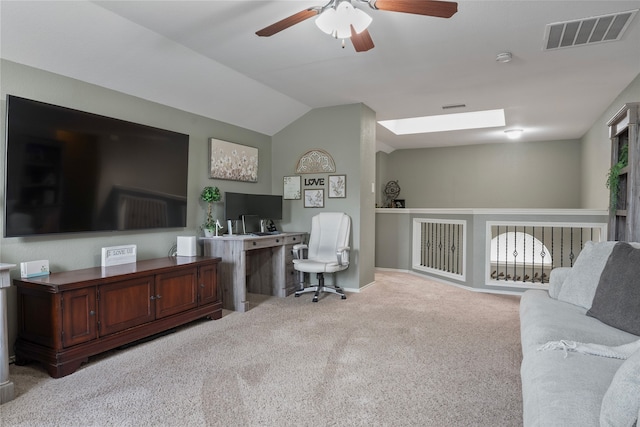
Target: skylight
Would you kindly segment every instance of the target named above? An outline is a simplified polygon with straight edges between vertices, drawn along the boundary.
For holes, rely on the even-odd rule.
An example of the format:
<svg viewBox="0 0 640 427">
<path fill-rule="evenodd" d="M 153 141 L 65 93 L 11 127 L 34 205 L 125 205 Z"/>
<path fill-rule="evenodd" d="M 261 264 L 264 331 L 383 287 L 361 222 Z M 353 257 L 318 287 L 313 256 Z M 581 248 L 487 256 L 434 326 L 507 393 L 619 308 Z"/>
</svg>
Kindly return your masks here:
<svg viewBox="0 0 640 427">
<path fill-rule="evenodd" d="M 391 120 L 385 120 L 377 122 L 395 134 L 401 135 L 471 129 L 494 127 L 505 126 L 506 123 L 503 109 L 491 110 L 419 117 Z"/>
</svg>

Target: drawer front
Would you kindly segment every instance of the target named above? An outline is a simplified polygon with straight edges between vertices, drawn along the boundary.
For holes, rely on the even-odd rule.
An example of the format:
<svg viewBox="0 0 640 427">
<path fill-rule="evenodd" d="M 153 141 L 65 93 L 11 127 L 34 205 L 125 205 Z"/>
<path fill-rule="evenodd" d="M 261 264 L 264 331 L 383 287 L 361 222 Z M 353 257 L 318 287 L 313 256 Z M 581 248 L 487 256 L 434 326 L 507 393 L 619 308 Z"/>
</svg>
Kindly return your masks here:
<svg viewBox="0 0 640 427">
<path fill-rule="evenodd" d="M 268 236 L 270 237 L 258 237 L 254 239 L 247 239 L 244 243 L 244 249 L 247 250 L 265 248 L 283 245 L 284 238 L 281 236 L 272 236 L 274 237 Z"/>
<path fill-rule="evenodd" d="M 285 236 L 285 244 L 292 244 L 290 245 L 304 243 L 304 234 L 300 234 L 298 235 L 291 235 Z"/>
</svg>

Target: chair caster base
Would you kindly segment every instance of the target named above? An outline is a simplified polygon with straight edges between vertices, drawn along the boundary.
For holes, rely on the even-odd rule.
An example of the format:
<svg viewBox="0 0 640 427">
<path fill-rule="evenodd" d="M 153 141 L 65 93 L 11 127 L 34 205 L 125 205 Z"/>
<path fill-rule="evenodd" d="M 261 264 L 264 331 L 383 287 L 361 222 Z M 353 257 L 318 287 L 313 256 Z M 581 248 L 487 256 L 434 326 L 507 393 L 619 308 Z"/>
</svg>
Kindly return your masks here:
<svg viewBox="0 0 640 427">
<path fill-rule="evenodd" d="M 316 297 L 315 296 L 312 300 L 312 302 L 318 303 L 316 302 L 318 302 L 318 298 Z"/>
<path fill-rule="evenodd" d="M 343 295 L 342 294 L 341 299 L 345 300 L 343 299 L 346 299 L 346 297 L 347 296 Z"/>
</svg>

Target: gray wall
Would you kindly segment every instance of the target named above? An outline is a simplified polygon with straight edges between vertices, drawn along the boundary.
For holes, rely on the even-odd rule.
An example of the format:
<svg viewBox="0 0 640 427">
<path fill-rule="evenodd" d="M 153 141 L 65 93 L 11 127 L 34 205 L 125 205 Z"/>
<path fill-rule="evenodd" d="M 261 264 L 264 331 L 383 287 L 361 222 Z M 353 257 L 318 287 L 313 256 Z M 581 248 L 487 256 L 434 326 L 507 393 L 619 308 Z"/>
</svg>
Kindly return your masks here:
<svg viewBox="0 0 640 427">
<path fill-rule="evenodd" d="M 216 185 L 224 192 L 271 193 L 271 137 L 168 107 L 69 78 L 3 60 L 0 64 L 1 69 L 0 120 L 0 134 L 5 136 L 6 95 L 10 94 L 180 132 L 190 135 L 188 193 L 187 228 L 162 231 L 70 234 L 47 237 L 0 238 L 0 262 L 18 264 L 23 261 L 49 259 L 52 272 L 99 266 L 101 247 L 127 244 L 137 244 L 138 260 L 165 256 L 176 240 L 176 235 L 202 235 L 199 227 L 205 218 L 204 205 L 199 200 L 200 192 L 205 185 Z M 212 137 L 259 148 L 259 183 L 214 180 L 208 179 L 208 151 L 207 140 Z M 8 305 L 9 343 L 13 343 L 16 336 L 15 288 L 9 288 Z M 0 207 L 4 211 L 4 171 L 0 175 Z M 4 136 L 0 141 L 0 152 L 6 153 Z M 222 217 L 221 205 L 216 205 L 214 213 Z M 4 215 L 0 215 L 0 227 L 4 230 Z M 12 270 L 12 277 L 19 275 L 17 270 Z"/>
<path fill-rule="evenodd" d="M 425 208 L 578 208 L 580 204 L 581 144 L 578 140 L 543 142 L 517 142 L 393 151 L 389 154 L 378 152 L 378 165 L 384 164 L 385 176 L 378 176 L 381 189 L 388 180 L 397 180 L 401 190 L 399 198 L 406 200 L 406 207 Z"/>
<path fill-rule="evenodd" d="M 626 102 L 640 102 L 640 74 L 619 95 L 612 94 L 612 102 L 580 140 L 519 143 L 515 142 L 456 147 L 407 150 L 396 150 L 389 154 L 382 152 L 376 153 L 376 162 L 378 186 L 377 204 L 384 202 L 382 190 L 388 180 L 398 180 L 402 190 L 400 198 L 405 199 L 408 207 L 436 208 L 567 208 L 608 209 L 608 191 L 605 186 L 606 173 L 610 165 L 610 143 L 606 123 Z"/>
<path fill-rule="evenodd" d="M 634 102 L 640 102 L 640 73 L 628 86 L 624 91 L 619 94 L 603 114 L 598 119 L 582 139 L 582 171 L 581 180 L 582 184 L 581 207 L 589 209 L 608 209 L 609 193 L 605 185 L 607 172 L 610 166 L 610 151 L 611 147 L 606 124 L 625 103 Z"/>
<path fill-rule="evenodd" d="M 295 175 L 296 165 L 301 156 L 313 149 L 321 149 L 327 151 L 334 159 L 336 166 L 336 174 L 347 174 L 347 198 L 326 198 L 326 179 L 329 174 L 302 175 L 302 188 L 322 188 L 318 185 L 304 186 L 304 179 L 325 178 L 325 195 L 324 208 L 304 208 L 303 200 L 284 200 L 284 218 L 282 222 L 283 229 L 305 231 L 309 229 L 312 216 L 321 211 L 344 211 L 352 218 L 351 256 L 356 268 L 350 268 L 340 275 L 341 285 L 348 288 L 359 288 L 374 281 L 375 205 L 374 194 L 370 189 L 375 180 L 375 115 L 372 110 L 362 104 L 348 105 L 315 109 L 300 118 L 272 137 L 273 171 L 273 194 L 282 194 L 283 176 Z"/>
</svg>

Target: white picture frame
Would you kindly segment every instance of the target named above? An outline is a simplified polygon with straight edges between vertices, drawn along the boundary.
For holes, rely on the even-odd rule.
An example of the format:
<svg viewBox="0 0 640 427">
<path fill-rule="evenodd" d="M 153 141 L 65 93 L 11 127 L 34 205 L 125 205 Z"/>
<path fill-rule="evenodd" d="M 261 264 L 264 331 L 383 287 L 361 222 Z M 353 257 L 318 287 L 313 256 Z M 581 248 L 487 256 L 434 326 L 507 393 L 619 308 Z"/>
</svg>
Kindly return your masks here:
<svg viewBox="0 0 640 427">
<path fill-rule="evenodd" d="M 301 199 L 301 176 L 298 175 L 294 176 L 285 176 L 283 179 L 283 200 L 297 200 Z"/>
<path fill-rule="evenodd" d="M 304 189 L 304 208 L 324 208 L 324 189 Z"/>
<path fill-rule="evenodd" d="M 346 198 L 346 189 L 347 191 L 346 182 L 346 175 L 329 175 L 328 180 L 328 198 Z"/>
</svg>

